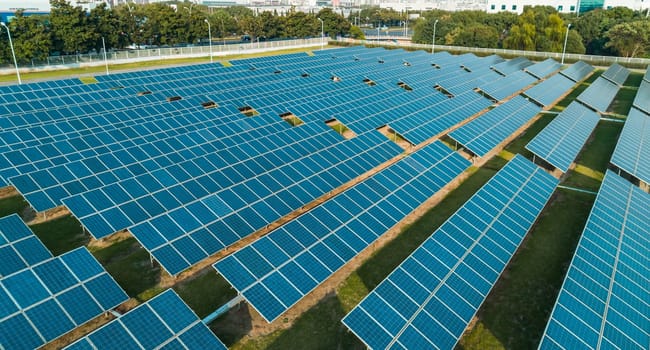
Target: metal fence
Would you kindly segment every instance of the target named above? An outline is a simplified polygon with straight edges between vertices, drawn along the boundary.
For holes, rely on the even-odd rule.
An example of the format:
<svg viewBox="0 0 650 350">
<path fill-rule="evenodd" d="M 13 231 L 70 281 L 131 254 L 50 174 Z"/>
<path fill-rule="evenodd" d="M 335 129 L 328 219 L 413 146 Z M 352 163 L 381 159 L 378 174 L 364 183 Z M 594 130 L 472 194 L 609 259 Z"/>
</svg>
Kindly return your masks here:
<svg viewBox="0 0 650 350">
<path fill-rule="evenodd" d="M 161 59 L 170 59 L 192 57 L 203 57 L 210 56 L 210 46 L 195 46 L 193 47 L 178 47 L 154 48 L 108 52 L 106 58 L 110 64 L 142 60 Z M 312 46 L 316 46 L 321 44 L 321 38 L 311 38 L 309 39 L 279 40 L 277 41 L 257 41 L 248 43 L 224 44 L 215 42 L 212 46 L 212 55 L 216 57 L 242 53 L 249 53 L 279 49 Z M 104 53 L 99 53 L 59 56 L 53 56 L 49 57 L 45 60 L 33 60 L 27 64 L 19 64 L 20 70 L 36 70 L 42 68 L 47 68 L 61 66 L 87 66 L 104 64 Z M 14 69 L 12 62 L 6 62 L 0 65 L 0 70 L 5 69 Z"/>
<path fill-rule="evenodd" d="M 453 46 L 436 44 L 435 49 L 442 51 L 475 53 L 479 55 L 486 55 L 495 54 L 507 57 L 517 57 L 521 56 L 536 59 L 541 59 L 552 58 L 559 61 L 562 57 L 562 53 L 554 52 L 542 52 L 518 50 Z M 650 59 L 646 58 L 634 58 L 610 56 L 602 56 L 578 54 L 566 53 L 564 61 L 571 63 L 580 60 L 584 61 L 593 65 L 602 66 L 608 66 L 614 63 L 618 63 L 631 68 L 646 68 L 650 63 Z M 362 45 L 374 45 L 392 47 L 399 47 L 413 49 L 418 49 L 431 50 L 432 44 L 419 44 L 406 41 L 389 41 L 359 40 L 343 38 L 336 41 L 347 44 Z"/>
</svg>

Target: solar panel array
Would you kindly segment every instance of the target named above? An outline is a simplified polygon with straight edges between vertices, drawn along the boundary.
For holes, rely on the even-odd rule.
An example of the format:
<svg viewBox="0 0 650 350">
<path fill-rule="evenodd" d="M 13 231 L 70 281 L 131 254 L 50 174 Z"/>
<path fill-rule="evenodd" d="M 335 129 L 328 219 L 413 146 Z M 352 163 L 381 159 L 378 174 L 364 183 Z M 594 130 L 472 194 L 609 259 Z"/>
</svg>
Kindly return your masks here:
<svg viewBox="0 0 650 350">
<path fill-rule="evenodd" d="M 100 349 L 104 350 L 149 349 L 180 349 L 195 350 L 214 349 L 227 349 L 221 342 L 171 288 L 160 294 L 100 328 L 85 336 L 65 349 L 70 350 L 87 350 Z"/>
<path fill-rule="evenodd" d="M 538 81 L 538 79 L 531 75 L 523 71 L 516 71 L 506 76 L 496 80 L 491 81 L 479 86 L 481 91 L 498 101 L 503 100 L 507 98 Z"/>
<path fill-rule="evenodd" d="M 642 112 L 635 108 L 632 108 L 628 116 L 611 159 L 612 164 L 648 184 L 650 184 L 650 162 L 648 162 L 650 155 L 650 116 Z"/>
<path fill-rule="evenodd" d="M 47 249 L 42 243 L 25 224 L 17 214 L 12 215 L 0 218 L 0 278 L 6 276 L 52 257 L 51 253 Z"/>
<path fill-rule="evenodd" d="M 620 86 L 622 86 L 625 82 L 630 73 L 628 69 L 622 66 L 617 63 L 613 63 L 601 76 L 604 78 Z"/>
<path fill-rule="evenodd" d="M 543 79 L 556 72 L 561 69 L 562 65 L 556 61 L 549 57 L 548 59 L 525 68 L 525 71 L 532 75 L 538 79 Z"/>
<path fill-rule="evenodd" d="M 477 156 L 482 157 L 488 153 L 499 144 L 539 113 L 541 108 L 520 95 L 491 110 L 474 120 L 451 132 L 449 136 L 455 140 Z"/>
<path fill-rule="evenodd" d="M 650 215 L 650 195 L 608 170 L 602 184 L 561 289 L 539 347 L 541 349 L 647 349 L 650 342 L 650 266 L 647 261 L 650 254 L 650 227 L 647 222 Z"/>
<path fill-rule="evenodd" d="M 453 349 L 455 345 L 503 271 L 553 192 L 558 181 L 522 156 L 517 155 L 475 194 L 345 317 L 342 322 L 371 349 Z"/>
<path fill-rule="evenodd" d="M 562 74 L 556 74 L 534 86 L 524 92 L 526 96 L 545 107 L 552 104 L 571 89 L 576 83 Z"/>
<path fill-rule="evenodd" d="M 508 75 L 517 71 L 522 70 L 530 66 L 534 63 L 524 57 L 518 57 L 513 59 L 512 59 L 499 63 L 495 64 L 492 68 L 496 71 L 503 75 Z"/>
<path fill-rule="evenodd" d="M 379 133 L 374 131 L 359 136 L 340 144 L 336 147 L 326 148 L 309 156 L 250 178 L 246 180 L 132 227 L 130 231 L 170 274 L 175 275 L 200 261 L 271 223 L 367 171 L 400 154 L 403 150 Z"/>
<path fill-rule="evenodd" d="M 126 294 L 88 251 L 84 246 L 57 257 L 51 258 L 9 275 L 0 278 L 0 345 L 6 349 L 34 349 L 55 339 L 106 311 L 115 307 L 128 299 Z"/>
<path fill-rule="evenodd" d="M 569 168 L 587 140 L 597 125 L 600 119 L 599 115 L 588 108 L 576 102 L 573 102 L 527 144 L 526 148 L 563 172 L 567 172 Z"/>
<path fill-rule="evenodd" d="M 561 71 L 560 74 L 561 74 L 576 82 L 582 81 L 585 78 L 596 69 L 594 67 L 582 61 L 578 61 L 573 64 L 567 68 Z"/>
<path fill-rule="evenodd" d="M 650 81 L 642 80 L 638 89 L 637 93 L 633 102 L 633 107 L 637 108 L 645 113 L 650 115 Z"/>
<path fill-rule="evenodd" d="M 616 96 L 620 88 L 619 86 L 601 77 L 599 77 L 584 90 L 576 99 L 576 100 L 597 111 L 602 113 L 607 111 L 608 107 Z"/>
<path fill-rule="evenodd" d="M 466 169 L 471 163 L 438 141 L 436 141 L 349 189 L 215 264 L 215 269 L 225 277 L 268 322 L 275 319 L 367 247 L 422 203 Z"/>
</svg>

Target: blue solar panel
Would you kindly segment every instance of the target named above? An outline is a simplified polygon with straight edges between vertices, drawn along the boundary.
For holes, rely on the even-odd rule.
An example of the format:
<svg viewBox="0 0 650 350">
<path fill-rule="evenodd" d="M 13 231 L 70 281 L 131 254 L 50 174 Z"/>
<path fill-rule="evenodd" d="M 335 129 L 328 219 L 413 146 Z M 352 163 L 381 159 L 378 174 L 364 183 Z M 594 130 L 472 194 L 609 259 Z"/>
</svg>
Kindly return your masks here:
<svg viewBox="0 0 650 350">
<path fill-rule="evenodd" d="M 567 172 L 569 168 L 596 126 L 600 119 L 599 115 L 588 108 L 576 102 L 573 102 L 563 111 L 548 125 L 527 144 L 526 148 L 563 172 Z"/>
<path fill-rule="evenodd" d="M 527 90 L 526 90 L 524 94 L 531 99 L 545 107 L 551 105 L 570 90 L 576 83 L 562 74 L 556 74 L 547 79 Z"/>
<path fill-rule="evenodd" d="M 517 71 L 502 78 L 490 81 L 483 84 L 479 85 L 480 90 L 495 100 L 500 101 L 505 99 L 520 91 L 526 87 L 538 81 L 538 79 L 523 71 Z"/>
<path fill-rule="evenodd" d="M 47 249 L 37 237 L 32 232 L 17 214 L 12 215 L 0 218 L 0 277 L 8 275 L 45 260 L 52 257 L 51 253 Z"/>
<path fill-rule="evenodd" d="M 650 162 L 647 161 L 650 156 L 650 115 L 645 114 L 633 107 L 628 116 L 611 159 L 611 163 L 620 169 L 648 184 L 650 183 Z"/>
<path fill-rule="evenodd" d="M 633 102 L 633 106 L 638 109 L 649 115 L 650 115 L 650 81 L 643 80 L 640 84 L 638 91 Z"/>
<path fill-rule="evenodd" d="M 480 157 L 484 156 L 529 121 L 541 111 L 541 108 L 521 96 L 517 96 L 507 102 L 489 111 L 470 122 L 450 133 L 449 136 L 461 144 L 470 151 Z"/>
<path fill-rule="evenodd" d="M 371 349 L 402 348 L 424 349 L 428 348 L 453 349 L 458 340 L 522 241 L 550 197 L 559 181 L 518 154 L 475 194 L 341 321 Z"/>
<path fill-rule="evenodd" d="M 525 68 L 525 71 L 539 79 L 542 79 L 556 72 L 562 67 L 561 64 L 549 57 L 548 59 Z"/>
<path fill-rule="evenodd" d="M 518 57 L 510 60 L 495 64 L 492 68 L 496 71 L 504 75 L 508 75 L 515 72 L 523 69 L 534 64 L 525 57 Z"/>
<path fill-rule="evenodd" d="M 576 98 L 576 100 L 597 111 L 602 113 L 606 112 L 609 106 L 617 94 L 620 88 L 619 86 L 601 77 L 599 77 L 586 89 Z"/>
<path fill-rule="evenodd" d="M 628 69 L 622 66 L 617 63 L 613 63 L 601 76 L 604 78 L 620 86 L 622 86 L 625 82 L 630 73 Z"/>
<path fill-rule="evenodd" d="M 84 246 L 57 257 L 48 259 L 0 279 L 0 294 L 2 306 L 2 314 L 0 318 L 0 345 L 7 349 L 30 349 L 38 347 L 51 341 L 128 299 L 124 292 L 88 251 Z"/>
<path fill-rule="evenodd" d="M 173 290 L 169 289 L 157 296 L 98 329 L 65 348 L 77 350 L 86 349 L 113 349 L 117 350 L 130 349 L 159 349 L 176 348 L 192 350 L 215 349 L 227 349 L 224 345 L 194 313 Z"/>
<path fill-rule="evenodd" d="M 581 81 L 586 78 L 589 74 L 595 70 L 595 68 L 588 64 L 582 61 L 578 61 L 566 69 L 561 71 L 560 74 L 564 75 L 575 82 Z"/>
<path fill-rule="evenodd" d="M 650 291 L 649 284 L 650 268 L 648 264 L 650 228 L 648 221 L 650 214 L 650 195 L 608 170 L 602 184 L 552 312 L 540 345 L 540 349 L 612 348 L 623 349 L 647 349 L 650 342 Z"/>
<path fill-rule="evenodd" d="M 247 300 L 270 323 L 344 265 L 414 209 L 465 170 L 469 165 L 468 161 L 439 142 L 435 142 L 394 164 L 247 246 L 213 265 Z M 402 199 L 399 209 L 393 204 Z"/>
</svg>

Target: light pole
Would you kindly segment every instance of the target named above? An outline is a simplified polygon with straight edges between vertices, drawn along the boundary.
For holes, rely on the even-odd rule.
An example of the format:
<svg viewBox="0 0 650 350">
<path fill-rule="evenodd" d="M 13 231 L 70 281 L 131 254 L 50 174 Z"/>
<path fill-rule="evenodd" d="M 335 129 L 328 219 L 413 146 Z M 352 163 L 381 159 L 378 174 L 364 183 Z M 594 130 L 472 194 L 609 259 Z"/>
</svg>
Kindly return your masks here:
<svg viewBox="0 0 650 350">
<path fill-rule="evenodd" d="M 222 37 L 224 49 L 225 49 L 226 42 L 225 39 L 225 29 L 224 22 L 223 18 L 220 18 L 222 26 Z"/>
<path fill-rule="evenodd" d="M 208 27 L 209 35 L 209 44 L 210 58 L 210 62 L 213 63 L 212 45 L 211 28 L 210 21 L 209 23 L 208 19 L 205 19 L 204 22 L 207 23 Z"/>
<path fill-rule="evenodd" d="M 106 75 L 109 75 L 108 65 L 106 49 L 104 36 L 103 38 L 102 36 L 102 43 L 104 54 L 104 58 L 106 71 Z"/>
<path fill-rule="evenodd" d="M 325 49 L 324 48 L 324 21 L 322 19 L 318 18 L 317 18 L 321 23 L 321 50 Z"/>
<path fill-rule="evenodd" d="M 564 60 L 565 56 L 566 47 L 568 39 L 568 34 L 571 26 L 570 22 L 567 26 L 563 48 L 561 60 L 561 64 L 564 64 Z"/>
<path fill-rule="evenodd" d="M 433 31 L 432 42 L 432 48 L 431 53 L 434 54 L 435 48 L 435 42 L 436 28 L 438 21 L 438 19 L 436 19 L 434 23 Z"/>
<path fill-rule="evenodd" d="M 0 22 L 0 25 L 6 29 L 9 40 L 10 45 L 14 63 L 16 71 L 17 79 L 19 84 L 23 84 L 22 83 L 18 66 L 16 58 L 13 44 L 9 28 L 4 22 Z"/>
</svg>

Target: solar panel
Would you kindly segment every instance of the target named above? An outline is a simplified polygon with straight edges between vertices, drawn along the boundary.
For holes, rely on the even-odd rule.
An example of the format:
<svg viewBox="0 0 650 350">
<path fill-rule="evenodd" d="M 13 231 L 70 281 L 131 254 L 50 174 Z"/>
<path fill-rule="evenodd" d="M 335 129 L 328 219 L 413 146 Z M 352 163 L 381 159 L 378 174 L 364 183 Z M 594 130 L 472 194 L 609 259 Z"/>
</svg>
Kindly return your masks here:
<svg viewBox="0 0 650 350">
<path fill-rule="evenodd" d="M 571 89 L 576 83 L 562 74 L 556 74 L 534 86 L 524 92 L 526 96 L 545 107 L 552 104 Z"/>
<path fill-rule="evenodd" d="M 376 240 L 418 206 L 461 173 L 470 165 L 468 161 L 442 144 L 436 141 L 358 184 L 218 262 L 214 266 L 267 321 L 271 322 Z"/>
<path fill-rule="evenodd" d="M 604 78 L 620 86 L 622 86 L 625 82 L 630 73 L 628 69 L 622 66 L 617 63 L 613 63 L 601 76 Z"/>
<path fill-rule="evenodd" d="M 542 79 L 554 73 L 559 70 L 562 66 L 561 64 L 551 58 L 549 58 L 541 62 L 536 63 L 531 66 L 526 67 L 525 71 L 538 79 Z"/>
<path fill-rule="evenodd" d="M 576 102 L 573 102 L 526 145 L 527 149 L 562 171 L 566 173 L 587 140 L 597 125 L 600 119 L 599 115 L 588 108 Z"/>
<path fill-rule="evenodd" d="M 582 61 L 577 61 L 566 69 L 563 70 L 559 73 L 576 82 L 582 81 L 585 78 L 592 72 L 596 69 L 588 64 Z"/>
<path fill-rule="evenodd" d="M 227 349 L 223 344 L 171 288 L 160 294 L 100 328 L 85 336 L 64 349 L 71 350 L 98 349 L 114 350 L 133 349 L 183 349 L 192 350 L 215 349 Z"/>
<path fill-rule="evenodd" d="M 634 176 L 647 184 L 650 183 L 650 162 L 647 161 L 650 156 L 650 116 L 642 112 L 635 108 L 632 108 L 628 116 L 611 159 L 611 163 L 620 169 Z"/>
<path fill-rule="evenodd" d="M 648 82 L 650 82 L 650 66 L 647 67 L 649 68 L 647 68 L 644 76 L 643 79 L 644 80 Z"/>
<path fill-rule="evenodd" d="M 2 305 L 0 317 L 0 345 L 6 349 L 34 349 L 55 339 L 106 311 L 115 307 L 129 298 L 84 246 L 57 257 L 51 258 L 9 275 L 0 278 L 0 301 Z"/>
<path fill-rule="evenodd" d="M 608 170 L 606 174 L 588 219 L 541 341 L 539 349 L 615 349 L 647 349 L 650 342 L 650 278 L 650 267 L 648 263 L 650 228 L 648 221 L 650 214 L 650 195 Z"/>
<path fill-rule="evenodd" d="M 476 155 L 480 157 L 484 156 L 516 131 L 541 111 L 541 108 L 519 95 L 480 116 L 472 121 L 453 131 L 448 135 Z"/>
<path fill-rule="evenodd" d="M 650 115 L 650 81 L 643 80 L 640 84 L 638 91 L 633 102 L 633 107 L 638 109 L 649 115 Z"/>
<path fill-rule="evenodd" d="M 586 89 L 576 98 L 576 100 L 597 111 L 602 113 L 607 111 L 608 107 L 616 96 L 619 90 L 619 86 L 601 77 L 599 77 Z"/>
<path fill-rule="evenodd" d="M 171 275 L 175 275 L 213 254 L 271 223 L 367 171 L 400 154 L 403 150 L 378 132 L 372 131 L 343 142 L 333 147 L 325 148 L 306 157 L 264 173 L 259 174 L 232 186 L 199 199 L 169 212 L 152 218 L 130 228 L 131 232 Z"/>
<path fill-rule="evenodd" d="M 371 349 L 453 349 L 459 339 L 503 271 L 553 192 L 558 181 L 522 156 L 517 155 L 476 193 L 346 316 L 341 321 Z"/>
<path fill-rule="evenodd" d="M 12 215 L 0 218 L 0 278 L 18 271 L 52 257 L 51 253 L 47 249 L 17 214 Z"/>
<path fill-rule="evenodd" d="M 488 82 L 479 86 L 480 89 L 486 94 L 498 101 L 503 100 L 530 85 L 537 82 L 537 78 L 523 71 L 516 71 L 502 78 Z"/>
<path fill-rule="evenodd" d="M 503 75 L 508 75 L 515 72 L 523 69 L 534 64 L 525 57 L 516 57 L 518 58 L 511 59 L 507 61 L 496 64 L 491 68 Z"/>
</svg>

